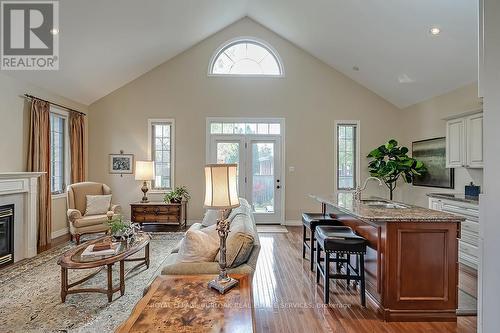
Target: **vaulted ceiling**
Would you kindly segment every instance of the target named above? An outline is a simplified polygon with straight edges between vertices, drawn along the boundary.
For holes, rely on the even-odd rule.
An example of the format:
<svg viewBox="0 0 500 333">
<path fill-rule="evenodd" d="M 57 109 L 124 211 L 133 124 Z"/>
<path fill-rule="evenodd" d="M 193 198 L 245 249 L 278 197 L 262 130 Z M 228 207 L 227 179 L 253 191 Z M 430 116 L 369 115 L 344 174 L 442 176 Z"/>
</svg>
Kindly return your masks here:
<svg viewBox="0 0 500 333">
<path fill-rule="evenodd" d="M 475 81 L 477 76 L 477 3 L 473 0 L 220 0 L 65 0 L 60 2 L 60 71 L 9 72 L 9 74 L 41 86 L 84 104 L 90 104 L 239 19 L 248 16 L 370 89 L 397 106 L 404 107 L 446 92 Z M 435 25 L 441 29 L 440 36 L 432 36 L 428 30 Z"/>
</svg>

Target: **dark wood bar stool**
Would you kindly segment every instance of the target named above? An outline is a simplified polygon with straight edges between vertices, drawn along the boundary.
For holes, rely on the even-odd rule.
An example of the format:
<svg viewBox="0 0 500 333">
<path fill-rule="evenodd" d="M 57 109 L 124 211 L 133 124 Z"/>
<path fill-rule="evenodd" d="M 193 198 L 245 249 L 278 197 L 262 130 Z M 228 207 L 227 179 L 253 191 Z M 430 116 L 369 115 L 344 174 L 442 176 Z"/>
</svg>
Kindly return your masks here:
<svg viewBox="0 0 500 333">
<path fill-rule="evenodd" d="M 318 284 L 322 275 L 324 279 L 324 303 L 329 304 L 329 283 L 330 279 L 342 279 L 347 281 L 347 286 L 349 286 L 351 280 L 360 282 L 360 294 L 362 307 L 366 307 L 365 283 L 364 257 L 367 243 L 366 239 L 355 234 L 351 228 L 344 226 L 327 226 L 323 225 L 316 228 L 316 281 Z M 335 274 L 330 273 L 330 263 L 336 263 L 336 269 Z M 356 255 L 356 267 L 351 266 L 351 255 Z M 323 261 L 321 257 L 321 251 L 325 252 Z M 341 266 L 345 266 L 345 274 L 341 270 Z M 330 255 L 335 253 L 335 258 Z"/>
<path fill-rule="evenodd" d="M 324 225 L 333 225 L 338 224 L 337 220 L 324 213 L 303 213 L 302 216 L 303 228 L 303 232 L 302 257 L 306 259 L 306 249 L 309 249 L 310 267 L 311 271 L 315 270 L 314 269 L 314 263 L 315 239 L 315 230 L 317 226 Z M 309 230 L 309 238 L 307 234 Z"/>
</svg>

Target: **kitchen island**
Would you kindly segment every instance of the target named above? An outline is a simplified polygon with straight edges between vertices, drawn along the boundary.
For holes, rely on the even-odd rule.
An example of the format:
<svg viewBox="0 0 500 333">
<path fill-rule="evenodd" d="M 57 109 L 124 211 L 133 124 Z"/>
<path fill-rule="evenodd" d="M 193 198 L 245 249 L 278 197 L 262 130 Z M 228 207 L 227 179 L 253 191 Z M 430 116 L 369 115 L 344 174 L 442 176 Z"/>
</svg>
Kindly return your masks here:
<svg viewBox="0 0 500 333">
<path fill-rule="evenodd" d="M 368 240 L 367 253 L 365 257 L 365 272 L 367 296 L 375 302 L 382 317 L 387 321 L 456 321 L 456 312 L 458 300 L 458 240 L 460 236 L 460 224 L 464 219 L 458 216 L 428 209 L 375 198 L 359 202 L 353 199 L 353 195 L 349 193 L 342 193 L 338 195 L 309 195 L 314 199 L 321 203 L 323 211 L 335 218 L 342 224 L 350 227 L 359 235 Z"/>
</svg>

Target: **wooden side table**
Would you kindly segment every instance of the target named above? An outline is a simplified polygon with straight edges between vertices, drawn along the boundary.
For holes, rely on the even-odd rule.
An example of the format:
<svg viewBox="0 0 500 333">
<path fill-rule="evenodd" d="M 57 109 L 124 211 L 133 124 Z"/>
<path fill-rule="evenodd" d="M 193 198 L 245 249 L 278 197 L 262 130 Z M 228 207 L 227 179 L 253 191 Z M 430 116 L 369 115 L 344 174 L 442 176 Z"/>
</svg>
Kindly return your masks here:
<svg viewBox="0 0 500 333">
<path fill-rule="evenodd" d="M 223 295 L 212 289 L 208 288 L 208 282 L 213 279 L 214 275 L 205 274 L 201 275 L 161 275 L 154 280 L 148 292 L 136 305 L 129 318 L 116 330 L 121 333 L 130 332 L 229 332 L 248 333 L 255 332 L 253 301 L 250 276 L 233 274 L 230 276 L 240 281 L 238 285 Z"/>
<path fill-rule="evenodd" d="M 152 202 L 144 203 L 134 203 L 130 204 L 131 208 L 131 221 L 135 223 L 162 226 L 176 226 L 179 228 L 185 228 L 187 221 L 187 202 L 185 201 L 179 203 Z"/>
</svg>

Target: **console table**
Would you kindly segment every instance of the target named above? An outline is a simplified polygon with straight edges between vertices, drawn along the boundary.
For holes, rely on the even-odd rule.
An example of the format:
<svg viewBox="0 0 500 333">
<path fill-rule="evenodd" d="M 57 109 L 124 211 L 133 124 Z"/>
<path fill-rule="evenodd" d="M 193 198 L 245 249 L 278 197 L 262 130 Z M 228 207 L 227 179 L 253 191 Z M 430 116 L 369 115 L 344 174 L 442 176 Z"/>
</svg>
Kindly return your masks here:
<svg viewBox="0 0 500 333">
<path fill-rule="evenodd" d="M 116 330 L 120 333 L 143 332 L 229 332 L 250 333 L 255 331 L 252 290 L 249 275 L 232 274 L 231 276 L 239 281 L 238 285 L 223 295 L 214 290 L 207 287 L 208 283 L 215 275 L 202 274 L 204 275 L 161 275 L 154 280 L 147 293 L 136 305 L 129 318 Z"/>
<path fill-rule="evenodd" d="M 135 223 L 162 226 L 176 226 L 183 229 L 186 225 L 187 219 L 187 202 L 185 201 L 179 203 L 152 202 L 144 203 L 134 203 L 130 204 L 131 208 L 131 221 Z"/>
</svg>

